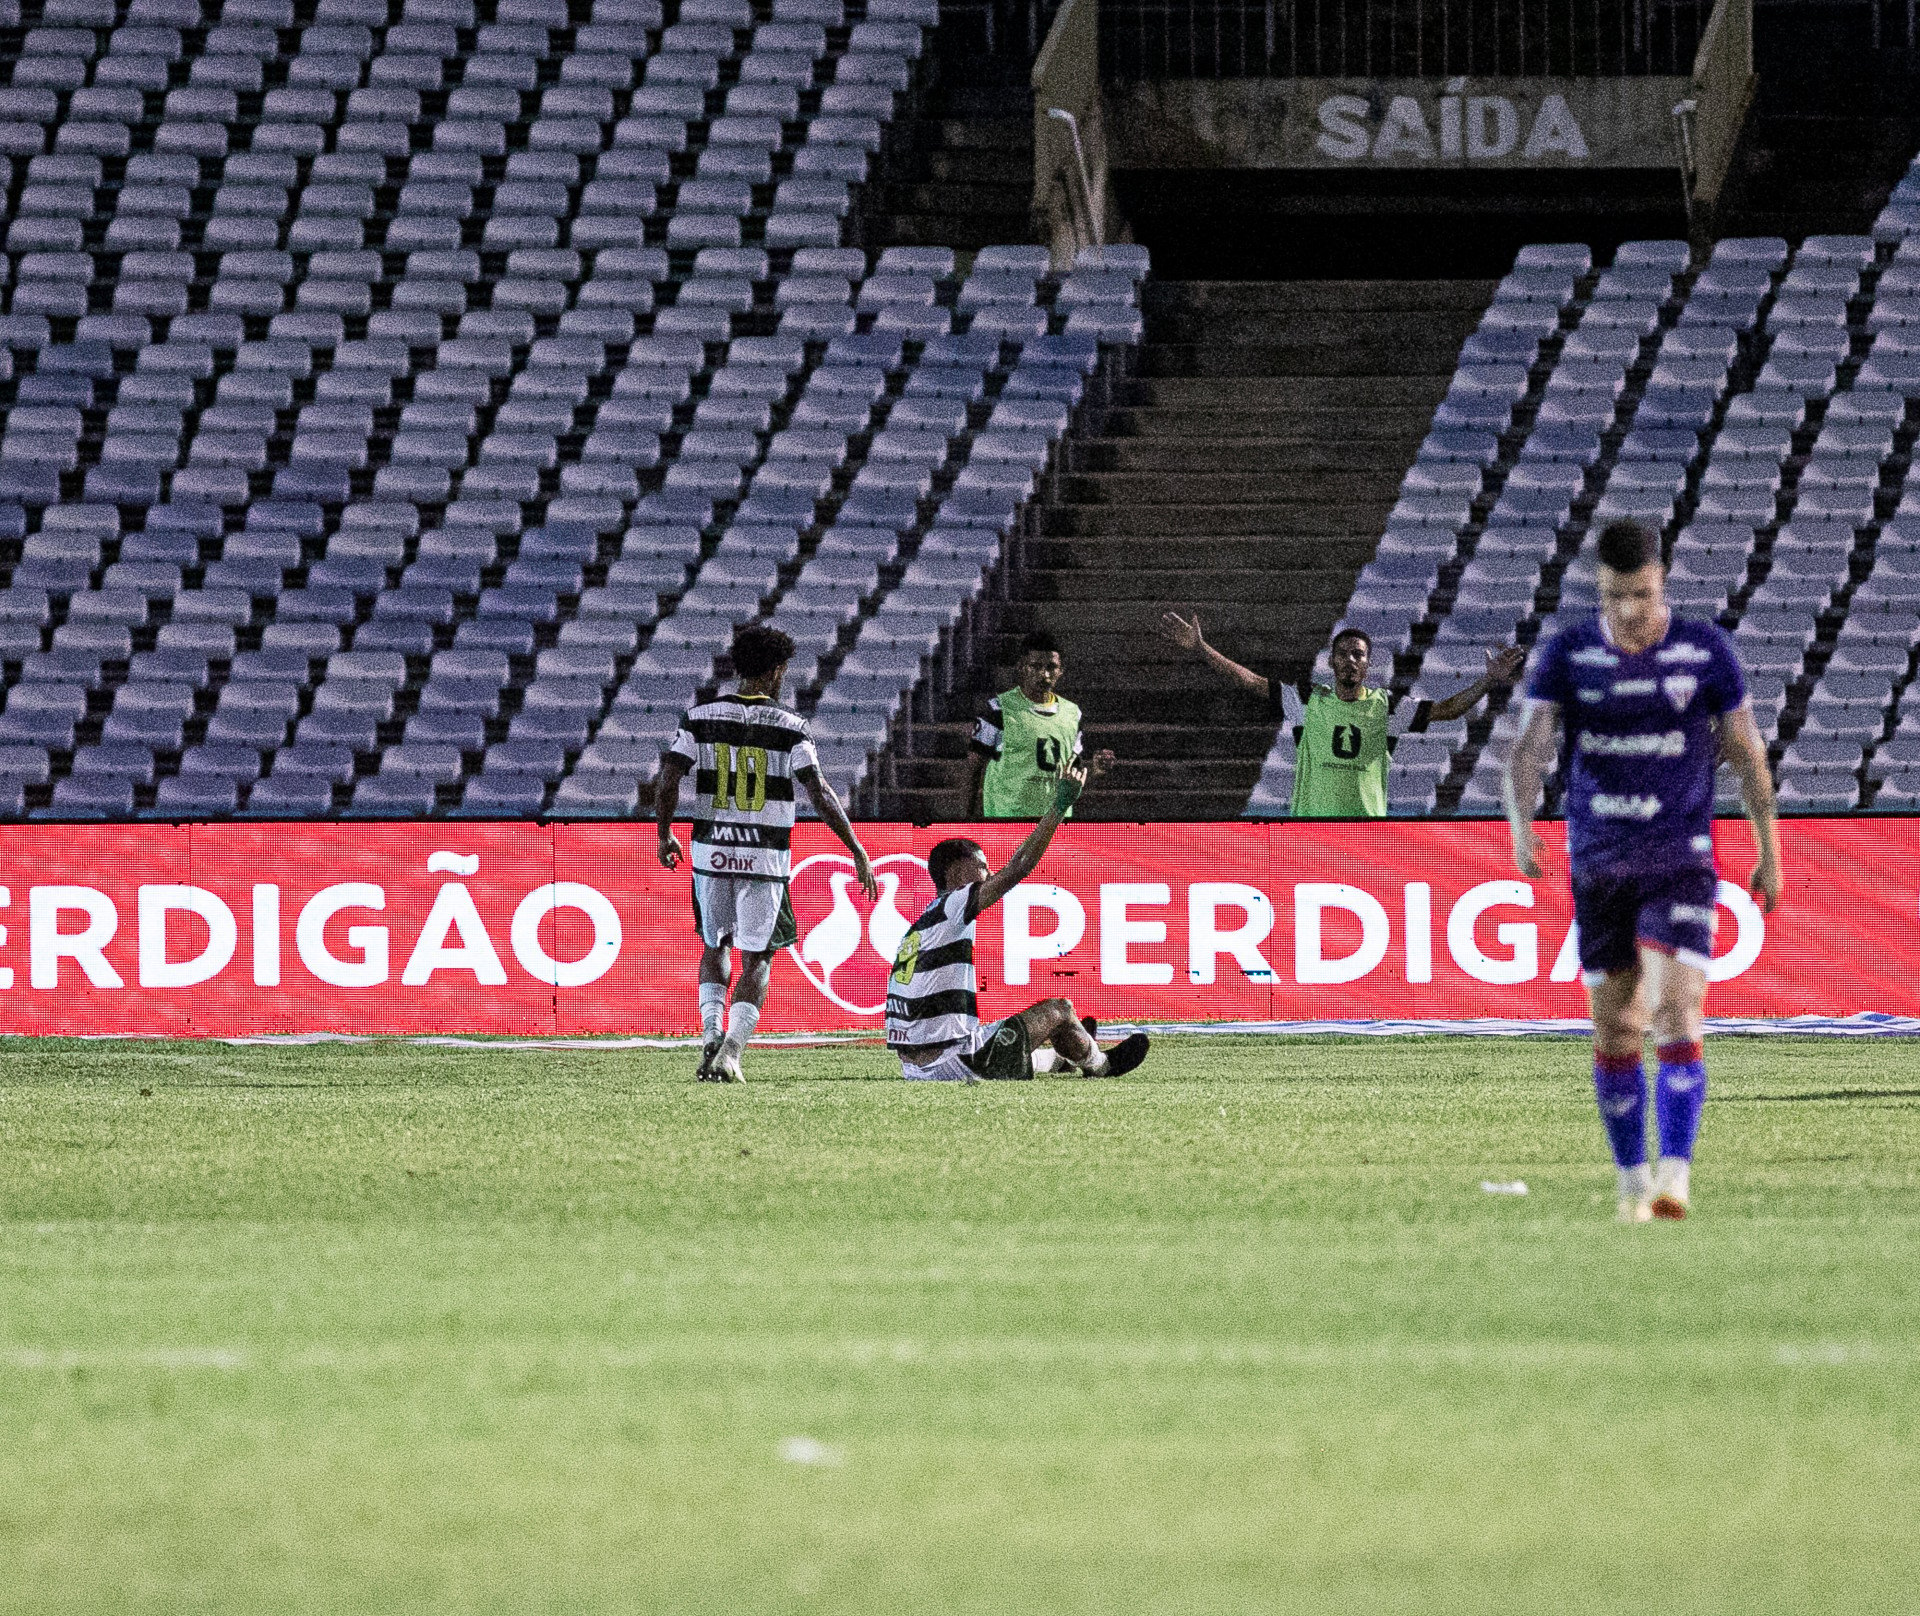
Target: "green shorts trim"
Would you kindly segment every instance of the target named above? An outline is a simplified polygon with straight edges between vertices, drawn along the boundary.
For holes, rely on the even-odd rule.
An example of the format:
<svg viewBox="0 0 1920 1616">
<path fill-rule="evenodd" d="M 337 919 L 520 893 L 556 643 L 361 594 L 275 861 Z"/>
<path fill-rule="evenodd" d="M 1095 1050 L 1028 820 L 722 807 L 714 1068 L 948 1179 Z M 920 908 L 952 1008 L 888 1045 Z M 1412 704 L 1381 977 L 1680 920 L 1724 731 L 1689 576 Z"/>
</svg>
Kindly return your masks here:
<svg viewBox="0 0 1920 1616">
<path fill-rule="evenodd" d="M 791 947 L 798 942 L 797 920 L 791 903 L 789 890 L 783 883 L 780 912 L 769 946 L 775 950 Z"/>
<path fill-rule="evenodd" d="M 768 946 L 770 952 L 793 946 L 798 940 L 797 918 L 791 904 L 790 888 L 782 881 L 780 907 Z M 689 886 L 695 931 L 704 941 L 705 923 L 701 912 L 698 881 L 692 881 Z"/>
<path fill-rule="evenodd" d="M 961 1057 L 962 1063 L 978 1077 L 987 1080 L 1014 1080 L 1029 1079 L 1033 1076 L 1030 1039 L 1023 1021 L 1016 1015 L 987 1028 L 985 1041 L 971 1056 Z"/>
</svg>

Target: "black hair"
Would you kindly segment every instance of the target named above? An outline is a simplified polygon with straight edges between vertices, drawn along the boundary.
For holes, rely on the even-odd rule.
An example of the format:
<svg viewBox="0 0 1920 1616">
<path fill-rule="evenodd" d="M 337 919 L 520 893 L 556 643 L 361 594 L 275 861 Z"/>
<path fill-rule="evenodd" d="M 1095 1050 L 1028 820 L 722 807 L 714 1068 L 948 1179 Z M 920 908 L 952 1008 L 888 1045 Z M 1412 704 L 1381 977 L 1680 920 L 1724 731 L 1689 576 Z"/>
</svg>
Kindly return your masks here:
<svg viewBox="0 0 1920 1616">
<path fill-rule="evenodd" d="M 1619 573 L 1631 573 L 1661 561 L 1661 549 L 1658 537 L 1647 525 L 1635 520 L 1623 518 L 1609 522 L 1600 532 L 1597 543 L 1597 552 L 1599 563 Z"/>
<path fill-rule="evenodd" d="M 928 873 L 937 890 L 945 891 L 947 875 L 956 864 L 972 856 L 984 856 L 984 851 L 976 841 L 962 837 L 952 837 L 937 843 L 928 854 L 927 863 Z"/>
<path fill-rule="evenodd" d="M 1329 648 L 1330 649 L 1344 639 L 1358 638 L 1366 647 L 1370 659 L 1372 649 L 1371 636 L 1363 629 L 1351 625 L 1341 629 L 1333 635 Z"/>
<path fill-rule="evenodd" d="M 736 628 L 731 646 L 731 658 L 736 675 L 743 678 L 759 678 L 771 674 L 790 660 L 795 650 L 795 642 L 785 632 L 767 625 L 755 623 Z"/>
<path fill-rule="evenodd" d="M 1049 631 L 1043 629 L 1033 631 L 1024 636 L 1021 642 L 1021 654 L 1023 658 L 1029 654 L 1060 654 L 1060 648 L 1056 639 Z"/>
</svg>

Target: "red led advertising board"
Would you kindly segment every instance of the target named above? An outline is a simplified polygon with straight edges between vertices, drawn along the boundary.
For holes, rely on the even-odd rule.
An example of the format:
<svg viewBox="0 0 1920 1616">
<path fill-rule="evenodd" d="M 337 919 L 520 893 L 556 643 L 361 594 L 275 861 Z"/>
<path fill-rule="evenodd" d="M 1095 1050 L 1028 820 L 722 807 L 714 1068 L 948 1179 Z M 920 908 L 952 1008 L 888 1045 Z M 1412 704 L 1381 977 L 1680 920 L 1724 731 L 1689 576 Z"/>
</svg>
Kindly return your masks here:
<svg viewBox="0 0 1920 1616">
<path fill-rule="evenodd" d="M 280 1032 L 564 1034 L 696 1031 L 695 939 L 687 873 L 659 867 L 651 825 L 415 822 L 11 827 L 0 838 L 0 1032 L 238 1036 Z M 1195 1021 L 1579 1016 L 1583 1011 L 1563 864 L 1538 883 L 1515 876 L 1502 823 L 1224 823 L 1066 826 L 1034 877 L 980 922 L 978 963 L 983 1015 L 995 1016 L 1057 992 L 1106 1020 Z M 1920 819 L 1793 820 L 1781 828 L 1789 886 L 1780 912 L 1765 918 L 1744 892 L 1752 839 L 1743 823 L 1720 826 L 1721 909 L 1710 1011 L 1730 1016 L 1920 1012 Z M 923 857 L 947 833 L 975 835 L 997 865 L 1018 843 L 1023 826 L 861 825 L 881 882 L 879 901 L 868 904 L 837 841 L 813 824 L 796 831 L 793 890 L 800 941 L 778 958 L 764 1030 L 878 1029 L 888 964 L 901 932 L 932 897 Z"/>
</svg>

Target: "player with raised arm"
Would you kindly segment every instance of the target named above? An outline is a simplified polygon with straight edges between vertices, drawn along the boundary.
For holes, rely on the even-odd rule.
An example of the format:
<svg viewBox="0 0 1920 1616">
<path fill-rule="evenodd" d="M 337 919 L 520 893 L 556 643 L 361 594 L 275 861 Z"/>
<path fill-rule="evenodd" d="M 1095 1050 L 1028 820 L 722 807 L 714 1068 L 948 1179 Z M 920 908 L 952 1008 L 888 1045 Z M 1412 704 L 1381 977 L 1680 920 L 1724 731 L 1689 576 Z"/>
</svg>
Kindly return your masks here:
<svg viewBox="0 0 1920 1616">
<path fill-rule="evenodd" d="M 1383 817 L 1387 814 L 1387 773 L 1393 743 L 1403 735 L 1463 716 L 1493 689 L 1512 684 L 1522 666 L 1523 653 L 1512 647 L 1487 651 L 1485 676 L 1441 701 L 1393 699 L 1388 691 L 1367 686 L 1372 646 L 1370 635 L 1355 627 L 1335 633 L 1328 653 L 1335 682 L 1331 687 L 1271 680 L 1226 656 L 1205 640 L 1198 615 L 1186 619 L 1170 609 L 1160 618 L 1159 633 L 1171 643 L 1200 657 L 1220 678 L 1268 704 L 1271 714 L 1295 732 L 1298 745 L 1291 813 L 1296 818 Z"/>
<path fill-rule="evenodd" d="M 1054 782 L 1064 766 L 1079 762 L 1083 754 L 1080 707 L 1057 693 L 1066 668 L 1057 641 L 1041 629 L 1023 637 L 1015 687 L 990 699 L 970 742 L 960 818 L 1039 819 L 1051 799 Z M 1109 765 L 1114 755 L 1105 750 L 1098 755 Z"/>
<path fill-rule="evenodd" d="M 681 780 L 693 770 L 696 794 L 692 831 L 693 906 L 703 945 L 698 992 L 703 1035 L 700 1081 L 744 1082 L 740 1059 L 765 1003 L 774 953 L 795 941 L 797 929 L 788 893 L 796 782 L 808 792 L 817 813 L 852 854 L 860 887 L 871 900 L 877 891 L 871 864 L 831 786 L 822 777 L 805 718 L 778 703 L 780 690 L 794 646 L 790 636 L 759 623 L 736 629 L 730 652 L 739 683 L 737 692 L 690 708 L 664 753 L 655 792 L 660 862 L 676 870 L 684 854 L 673 828 Z M 728 1006 L 732 945 L 741 949 L 742 969 Z"/>
<path fill-rule="evenodd" d="M 1690 1203 L 1690 1164 L 1707 1087 L 1703 1053 L 1704 1003 L 1717 918 L 1712 816 L 1716 761 L 1723 756 L 1737 774 L 1760 856 L 1748 884 L 1768 913 L 1778 904 L 1783 881 L 1765 742 L 1756 725 L 1737 653 L 1720 627 L 1671 615 L 1657 536 L 1639 523 L 1619 520 L 1598 536 L 1600 612 L 1547 640 L 1534 662 L 1522 730 L 1509 762 L 1504 788 L 1517 869 L 1530 880 L 1541 877 L 1546 846 L 1531 819 L 1564 726 L 1569 867 L 1583 974 L 1593 1019 L 1595 1092 L 1618 1170 L 1619 1216 L 1625 1221 L 1685 1217 Z M 1651 1028 L 1659 1050 L 1654 1104 L 1660 1156 L 1651 1173 L 1647 1164 L 1644 1042 Z"/>
<path fill-rule="evenodd" d="M 897 952 L 886 998 L 886 1042 L 901 1060 L 903 1077 L 914 1080 L 972 1081 L 1032 1077 L 1034 1049 L 1047 1046 L 1089 1076 L 1122 1075 L 1138 1067 L 1148 1054 L 1148 1035 L 1137 1032 L 1103 1053 L 1067 998 L 1045 999 L 1002 1021 L 984 1025 L 979 1021 L 974 960 L 975 930 L 979 917 L 1034 871 L 1057 829 L 1085 786 L 1089 770 L 1073 765 L 1060 772 L 1040 821 L 998 873 L 992 871 L 980 844 L 965 838 L 944 839 L 930 851 L 927 867 L 938 896 L 906 933 Z M 1096 758 L 1090 768 L 1095 775 L 1105 772 L 1105 762 Z"/>
</svg>

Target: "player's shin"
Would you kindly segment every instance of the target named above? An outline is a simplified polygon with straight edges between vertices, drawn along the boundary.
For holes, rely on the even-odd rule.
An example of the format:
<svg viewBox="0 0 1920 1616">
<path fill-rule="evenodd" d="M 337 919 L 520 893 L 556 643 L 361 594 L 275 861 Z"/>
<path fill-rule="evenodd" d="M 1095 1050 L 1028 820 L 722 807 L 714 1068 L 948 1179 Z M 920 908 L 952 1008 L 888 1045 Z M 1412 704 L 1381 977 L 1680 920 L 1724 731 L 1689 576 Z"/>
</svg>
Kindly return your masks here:
<svg viewBox="0 0 1920 1616">
<path fill-rule="evenodd" d="M 1655 1094 L 1655 1106 L 1660 1158 L 1655 1175 L 1656 1215 L 1683 1216 L 1690 1197 L 1690 1163 L 1706 1095 L 1706 1077 L 1703 1046 L 1699 1042 L 1682 1040 L 1660 1045 Z"/>
<path fill-rule="evenodd" d="M 1596 1051 L 1594 1059 L 1594 1079 L 1597 1102 L 1619 1173 L 1619 1192 L 1622 1200 L 1644 1201 L 1651 1189 L 1646 1150 L 1646 1079 L 1640 1055 L 1611 1055 Z"/>
<path fill-rule="evenodd" d="M 725 1047 L 736 1059 L 751 1039 L 760 1017 L 760 1005 L 736 997 L 731 1006 L 728 1015 Z"/>
<path fill-rule="evenodd" d="M 1107 1062 L 1092 1033 L 1079 1019 L 1069 1013 L 1051 1039 L 1052 1046 L 1059 1056 L 1088 1075 L 1097 1077 L 1106 1075 Z"/>
<path fill-rule="evenodd" d="M 1692 1041 L 1677 1041 L 1659 1046 L 1655 1101 L 1660 1157 L 1686 1160 L 1691 1158 L 1706 1095 L 1706 1079 L 1703 1044 Z"/>
<path fill-rule="evenodd" d="M 727 984 L 702 981 L 699 985 L 698 994 L 703 1043 L 709 1045 L 717 1043 L 723 1037 L 728 993 Z"/>
</svg>

